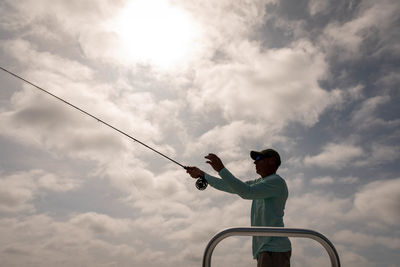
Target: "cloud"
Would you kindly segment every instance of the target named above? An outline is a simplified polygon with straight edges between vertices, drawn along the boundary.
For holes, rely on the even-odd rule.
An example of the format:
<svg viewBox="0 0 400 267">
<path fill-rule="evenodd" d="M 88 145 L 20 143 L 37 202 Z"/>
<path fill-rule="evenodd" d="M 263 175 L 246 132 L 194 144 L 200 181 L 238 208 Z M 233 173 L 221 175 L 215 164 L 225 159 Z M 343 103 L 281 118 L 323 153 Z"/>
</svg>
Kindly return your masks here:
<svg viewBox="0 0 400 267">
<path fill-rule="evenodd" d="M 194 2 L 179 0 L 181 1 L 176 1 L 187 10 L 203 25 L 204 31 L 208 34 L 204 37 L 206 38 L 205 45 L 210 46 L 214 49 L 223 44 L 229 43 L 242 37 L 248 37 L 252 32 L 256 26 L 263 22 L 263 19 L 266 11 L 265 6 L 269 3 L 277 3 L 277 0 L 259 0 L 250 2 L 245 0 L 233 1 L 225 0 L 216 2 L 211 0 L 198 2 Z M 220 16 L 220 14 L 224 14 L 224 16 Z"/>
<path fill-rule="evenodd" d="M 153 67 L 163 67 L 164 72 L 174 63 L 185 63 L 189 57 L 196 57 L 197 52 L 202 50 L 201 40 L 197 34 L 199 26 L 192 18 L 190 14 L 177 5 L 173 5 L 167 1 L 86 1 L 82 4 L 78 1 L 54 3 L 46 0 L 34 1 L 27 0 L 22 3 L 8 3 L 7 7 L 14 11 L 12 16 L 5 14 L 6 18 L 2 24 L 10 28 L 24 32 L 23 36 L 44 39 L 56 45 L 63 45 L 64 40 L 69 40 L 69 48 L 66 53 L 72 51 L 71 47 L 79 44 L 75 52 L 86 58 L 113 65 L 135 68 L 135 64 L 153 65 Z"/>
<path fill-rule="evenodd" d="M 340 252 L 340 257 L 341 263 L 345 263 L 349 265 L 347 266 L 360 266 L 371 267 L 375 266 L 370 260 L 364 257 L 358 253 L 354 252 L 347 248 L 343 248 Z"/>
<path fill-rule="evenodd" d="M 64 192 L 77 189 L 80 185 L 82 183 L 77 180 L 63 177 L 59 177 L 54 174 L 45 174 L 38 179 L 38 186 L 41 188 L 57 192 Z"/>
<path fill-rule="evenodd" d="M 309 187 L 307 193 L 303 194 L 296 194 L 297 188 L 289 187 L 290 193 L 285 212 L 285 226 L 313 229 L 327 236 L 334 244 L 341 258 L 341 263 L 345 262 L 354 266 L 362 266 L 366 265 L 375 266 L 366 255 L 378 246 L 383 248 L 391 255 L 389 251 L 397 251 L 400 244 L 394 235 L 390 225 L 396 225 L 400 215 L 399 211 L 398 202 L 399 196 L 398 191 L 400 179 L 392 179 L 372 182 L 360 188 L 355 194 L 354 200 L 350 194 L 349 197 L 335 196 L 335 192 L 316 191 Z M 292 238 L 293 251 L 298 251 L 293 256 L 293 260 L 296 259 L 299 264 L 306 265 L 313 261 L 324 260 L 320 257 L 309 259 L 304 259 L 298 255 L 302 255 L 301 250 L 306 249 L 307 245 L 299 240 Z"/>
<path fill-rule="evenodd" d="M 206 132 L 196 140 L 193 140 L 194 144 L 188 147 L 185 154 L 189 155 L 202 150 L 204 154 L 211 149 L 213 149 L 220 152 L 221 156 L 230 159 L 236 158 L 241 155 L 243 152 L 240 145 L 245 140 L 253 140 L 264 136 L 268 136 L 267 132 L 274 133 L 273 129 L 266 129 L 265 125 L 252 123 L 240 120 L 241 121 L 234 121 L 227 125 L 222 126 L 218 126 Z M 266 144 L 272 141 L 273 137 L 269 140 L 265 140 Z"/>
<path fill-rule="evenodd" d="M 378 143 L 372 143 L 367 154 L 366 154 L 364 158 L 357 161 L 355 163 L 356 166 L 376 166 L 396 161 L 400 156 L 400 146 L 394 145 L 390 145 Z"/>
<path fill-rule="evenodd" d="M 93 79 L 94 73 L 90 68 L 78 62 L 61 57 L 45 51 L 40 52 L 29 42 L 23 39 L 17 39 L 13 40 L 7 40 L 1 44 L 1 48 L 7 53 L 15 58 L 27 67 L 31 67 L 55 74 L 64 76 L 72 81 L 76 81 L 89 80 Z M 47 78 L 40 81 L 46 82 Z"/>
<path fill-rule="evenodd" d="M 32 204 L 30 203 L 34 197 L 34 191 L 36 188 L 33 182 L 23 176 L 19 175 L 8 177 L 1 177 L 0 184 L 1 184 L 0 191 L 0 210 L 4 212 L 12 212 L 31 211 L 34 209 Z"/>
<path fill-rule="evenodd" d="M 79 119 L 79 114 L 64 106 L 59 104 L 53 103 L 44 97 L 32 91 L 34 89 L 30 88 L 15 95 L 14 110 L 4 112 L 0 114 L 0 120 L 3 124 L 9 126 L 1 134 L 25 144 L 43 149 L 53 149 L 65 154 L 88 156 L 93 155 L 92 151 L 99 149 L 112 151 L 122 147 L 121 142 L 110 132 L 105 131 L 104 128 L 95 129 L 98 125 L 84 117 Z"/>
<path fill-rule="evenodd" d="M 115 97 L 112 85 L 92 81 L 93 70 L 82 64 L 44 52 L 38 52 L 28 41 L 19 40 L 9 41 L 3 48 L 7 51 L 10 49 L 15 50 L 15 56 L 21 52 L 28 56 L 19 59 L 21 63 L 36 64 L 40 69 L 31 69 L 23 76 L 71 103 L 110 123 L 114 126 L 127 132 L 133 126 L 136 138 L 154 146 L 153 141 L 161 141 L 164 136 L 160 130 L 175 129 L 177 138 L 183 136 L 181 122 L 174 118 L 181 106 L 180 102 L 174 102 L 167 100 L 156 101 L 150 93 L 134 92 L 132 87 L 125 88 L 129 93 Z M 3 124 L 8 126 L 1 134 L 20 141 L 26 144 L 57 150 L 61 153 L 70 154 L 74 157 L 79 156 L 101 161 L 107 160 L 107 153 L 96 153 L 100 151 L 122 151 L 128 141 L 103 125 L 48 96 L 39 92 L 30 86 L 26 86 L 23 90 L 15 93 L 11 100 L 11 109 L 0 114 L 0 120 Z M 164 145 L 164 149 L 174 154 L 172 147 Z M 56 66 L 63 66 L 62 71 Z M 163 124 L 168 120 L 170 124 Z M 176 131 L 181 127 L 181 132 Z M 109 100 L 114 97 L 114 101 Z M 19 129 L 24 129 L 23 133 Z"/>
<path fill-rule="evenodd" d="M 355 208 L 362 216 L 370 219 L 372 224 L 377 223 L 382 223 L 390 225 L 396 225 L 400 219 L 400 194 L 398 188 L 400 188 L 400 179 L 385 180 L 380 180 L 372 182 L 364 186 L 359 192 L 355 194 L 354 204 Z"/>
<path fill-rule="evenodd" d="M 379 86 L 385 89 L 388 88 L 396 90 L 398 84 L 400 84 L 400 77 L 396 71 L 388 71 L 390 72 L 386 73 L 382 76 L 381 76 L 377 82 L 378 86 Z"/>
<path fill-rule="evenodd" d="M 289 122 L 296 121 L 308 126 L 314 125 L 318 121 L 319 115 L 328 107 L 341 99 L 336 91 L 328 92 L 319 87 L 318 80 L 322 79 L 328 69 L 323 56 L 313 45 L 306 41 L 299 41 L 289 48 L 270 50 L 261 52 L 257 43 L 250 42 L 233 43 L 225 48 L 231 59 L 228 63 L 213 65 L 199 71 L 195 81 L 195 86 L 188 95 L 188 100 L 195 111 L 208 112 L 216 111 L 222 115 L 225 120 L 244 120 L 258 122 L 262 121 L 268 128 L 281 129 Z"/>
<path fill-rule="evenodd" d="M 61 262 L 65 262 L 69 265 L 78 265 L 87 262 L 99 266 L 103 265 L 107 266 L 114 265 L 117 261 L 119 266 L 130 266 L 132 262 L 132 257 L 136 259 L 139 264 L 146 262 L 146 254 L 148 260 L 152 257 L 146 252 L 141 251 L 141 255 L 137 256 L 138 251 L 128 244 L 118 244 L 98 238 L 92 230 L 77 224 L 70 222 L 60 222 L 46 215 L 33 215 L 31 216 L 9 219 L 4 218 L 0 219 L 0 233 L 2 237 L 0 242 L 2 263 L 8 266 L 16 265 L 25 266 L 31 265 L 46 266 L 53 266 Z M 84 214 L 77 218 L 86 217 Z M 110 222 L 113 219 L 108 218 Z M 26 237 L 29 232 L 29 238 Z"/>
<path fill-rule="evenodd" d="M 321 153 L 317 155 L 313 156 L 306 156 L 304 159 L 304 163 L 308 166 L 314 165 L 327 168 L 341 168 L 346 166 L 352 162 L 352 160 L 362 157 L 364 153 L 362 148 L 351 144 L 342 143 L 340 144 L 331 143 L 324 146 Z"/>
<path fill-rule="evenodd" d="M 45 0 L 33 1 L 35 0 L 27 0 L 22 2 L 15 2 L 11 1 L 6 3 L 6 5 L 11 12 L 5 13 L 4 20 L 2 24 L 15 30 L 24 30 L 29 32 L 30 28 L 26 29 L 25 27 L 34 24 L 39 24 L 40 22 L 45 25 L 49 30 L 53 30 L 59 34 L 67 33 L 74 35 L 84 31 L 84 30 L 102 22 L 111 16 L 123 6 L 124 1 L 90 1 L 80 2 L 82 1 L 60 2 L 54 3 L 53 1 Z"/>
<path fill-rule="evenodd" d="M 30 170 L 32 171 L 21 172 L 8 175 L 0 175 L 0 211 L 12 213 L 29 212 L 36 211 L 32 201 L 40 194 L 44 194 L 44 190 L 56 192 L 65 192 L 78 189 L 81 183 L 77 180 L 40 170 Z"/>
<path fill-rule="evenodd" d="M 322 231 L 330 235 L 332 231 L 331 227 L 333 227 L 341 221 L 345 221 L 349 217 L 348 213 L 353 207 L 351 199 L 347 198 L 336 198 L 333 194 L 329 194 L 308 190 L 308 193 L 297 195 L 292 194 L 297 189 L 293 188 L 289 191 L 290 196 L 288 200 L 285 212 L 285 227 L 294 227 L 314 229 L 318 231 Z"/>
<path fill-rule="evenodd" d="M 88 212 L 90 213 L 79 214 L 71 218 L 70 222 L 75 225 L 89 230 L 95 234 L 118 234 L 123 233 L 129 231 L 131 227 L 129 221 L 127 220 L 113 218 L 104 214 L 100 214 L 93 212 Z"/>
<path fill-rule="evenodd" d="M 400 248 L 400 242 L 397 238 L 392 236 L 388 237 L 383 236 L 371 235 L 358 232 L 355 232 L 347 230 L 343 230 L 334 234 L 333 239 L 339 242 L 347 244 L 358 247 L 375 247 L 377 246 L 384 247 L 395 250 Z"/>
<path fill-rule="evenodd" d="M 380 56 L 382 51 L 390 51 L 396 54 L 400 51 L 393 36 L 391 25 L 396 21 L 399 8 L 396 1 L 386 0 L 378 3 L 373 1 L 362 1 L 357 9 L 356 15 L 354 17 L 342 24 L 337 21 L 331 22 L 325 29 L 322 39 L 322 43 L 333 51 L 338 58 L 344 60 L 353 59 L 357 59 L 363 56 L 363 47 L 368 39 L 373 39 L 378 38 L 380 41 L 374 48 L 373 56 Z M 340 50 L 332 49 L 336 47 Z"/>
<path fill-rule="evenodd" d="M 332 184 L 334 183 L 334 179 L 331 177 L 326 176 L 326 177 L 313 178 L 311 181 L 311 183 L 315 185 Z"/>
<path fill-rule="evenodd" d="M 319 13 L 327 11 L 327 9 L 329 6 L 329 1 L 325 0 L 311 0 L 310 2 L 309 0 L 308 6 L 310 14 L 313 16 Z"/>
<path fill-rule="evenodd" d="M 343 184 L 351 184 L 355 183 L 360 180 L 359 179 L 358 177 L 348 176 L 350 177 L 338 177 L 325 176 L 321 177 L 318 177 L 311 179 L 311 184 L 316 185 L 328 185 L 336 183 Z"/>
<path fill-rule="evenodd" d="M 374 127 L 394 127 L 400 125 L 400 120 L 396 119 L 394 120 L 386 120 L 379 118 L 377 114 L 380 108 L 391 100 L 390 96 L 386 95 L 380 96 L 375 96 L 368 99 L 364 101 L 359 109 L 353 112 L 352 117 L 352 121 L 353 125 L 357 125 L 357 129 L 358 128 L 362 130 L 368 129 Z"/>
</svg>

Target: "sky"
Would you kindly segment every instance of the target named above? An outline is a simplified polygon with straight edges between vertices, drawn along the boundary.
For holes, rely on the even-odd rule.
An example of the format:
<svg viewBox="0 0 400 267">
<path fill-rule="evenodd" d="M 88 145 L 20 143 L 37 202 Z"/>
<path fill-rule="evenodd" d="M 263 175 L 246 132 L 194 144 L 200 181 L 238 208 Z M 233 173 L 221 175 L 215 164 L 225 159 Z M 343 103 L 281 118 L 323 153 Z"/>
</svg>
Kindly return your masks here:
<svg viewBox="0 0 400 267">
<path fill-rule="evenodd" d="M 212 175 L 217 175 L 205 162 L 204 156 L 211 152 L 217 154 L 232 173 L 243 181 L 258 178 L 249 151 L 274 148 L 281 154 L 282 164 L 278 172 L 287 182 L 289 191 L 284 220 L 286 227 L 311 229 L 320 232 L 332 241 L 338 252 L 343 266 L 399 266 L 400 234 L 400 109 L 398 103 L 400 99 L 400 6 L 398 1 L 256 0 L 185 1 L 181 0 L 73 0 L 65 1 L 35 0 L 0 0 L 0 65 L 76 105 L 185 165 L 197 166 Z M 133 141 L 4 72 L 0 73 L 0 266 L 200 266 L 205 246 L 217 232 L 229 227 L 250 226 L 250 201 L 209 188 L 198 192 L 192 180 L 182 168 Z M 212 259 L 213 266 L 256 266 L 252 258 L 250 237 L 228 237 L 216 247 Z M 328 255 L 319 243 L 309 239 L 292 238 L 292 266 L 330 266 Z"/>
</svg>

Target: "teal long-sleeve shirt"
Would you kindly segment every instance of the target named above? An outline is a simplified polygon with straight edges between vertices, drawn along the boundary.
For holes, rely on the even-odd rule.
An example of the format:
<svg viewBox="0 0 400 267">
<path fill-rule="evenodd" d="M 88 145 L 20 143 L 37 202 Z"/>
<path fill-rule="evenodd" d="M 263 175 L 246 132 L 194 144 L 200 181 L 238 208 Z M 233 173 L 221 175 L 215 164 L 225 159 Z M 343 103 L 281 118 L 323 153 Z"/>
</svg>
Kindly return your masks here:
<svg viewBox="0 0 400 267">
<path fill-rule="evenodd" d="M 285 180 L 276 174 L 254 180 L 243 182 L 232 175 L 228 169 L 224 168 L 219 173 L 221 179 L 205 173 L 205 178 L 212 187 L 222 191 L 238 195 L 244 199 L 252 199 L 251 216 L 251 226 L 284 227 L 283 219 L 285 204 L 288 197 L 288 190 Z M 253 254 L 254 259 L 258 259 L 258 254 L 263 251 L 280 252 L 291 251 L 291 245 L 290 240 L 286 237 L 268 237 L 254 236 L 252 244 Z"/>
</svg>

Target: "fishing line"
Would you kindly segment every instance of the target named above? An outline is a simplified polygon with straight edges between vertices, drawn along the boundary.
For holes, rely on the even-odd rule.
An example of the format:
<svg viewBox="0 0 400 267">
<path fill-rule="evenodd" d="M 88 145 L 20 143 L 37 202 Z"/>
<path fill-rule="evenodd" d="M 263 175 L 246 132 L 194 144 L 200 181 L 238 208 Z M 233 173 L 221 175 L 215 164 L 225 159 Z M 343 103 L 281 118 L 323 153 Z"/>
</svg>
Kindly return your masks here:
<svg viewBox="0 0 400 267">
<path fill-rule="evenodd" d="M 183 168 L 186 169 L 186 167 L 180 163 L 173 159 L 160 152 L 148 145 L 134 137 L 119 129 L 113 126 L 99 118 L 84 110 L 56 95 L 31 82 L 12 72 L 0 66 L 0 69 L 9 74 L 45 93 L 53 97 L 67 105 L 74 108 L 84 114 L 94 119 L 112 129 L 149 149 L 158 154 L 162 156 L 170 161 Z M 207 186 L 207 181 L 203 178 L 199 178 L 196 182 L 196 187 L 200 190 L 204 190 Z"/>
</svg>

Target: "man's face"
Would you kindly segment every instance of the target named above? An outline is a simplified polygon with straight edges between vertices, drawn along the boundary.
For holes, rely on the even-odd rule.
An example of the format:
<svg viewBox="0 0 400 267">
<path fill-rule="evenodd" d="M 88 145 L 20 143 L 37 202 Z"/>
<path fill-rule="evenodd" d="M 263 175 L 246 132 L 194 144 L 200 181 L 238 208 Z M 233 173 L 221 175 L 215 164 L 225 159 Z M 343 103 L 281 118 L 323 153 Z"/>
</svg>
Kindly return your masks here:
<svg viewBox="0 0 400 267">
<path fill-rule="evenodd" d="M 264 158 L 257 160 L 254 161 L 254 162 L 256 169 L 256 173 L 264 177 L 272 174 L 275 173 L 276 169 L 276 159 L 272 157 L 268 157 L 270 158 Z"/>
</svg>

